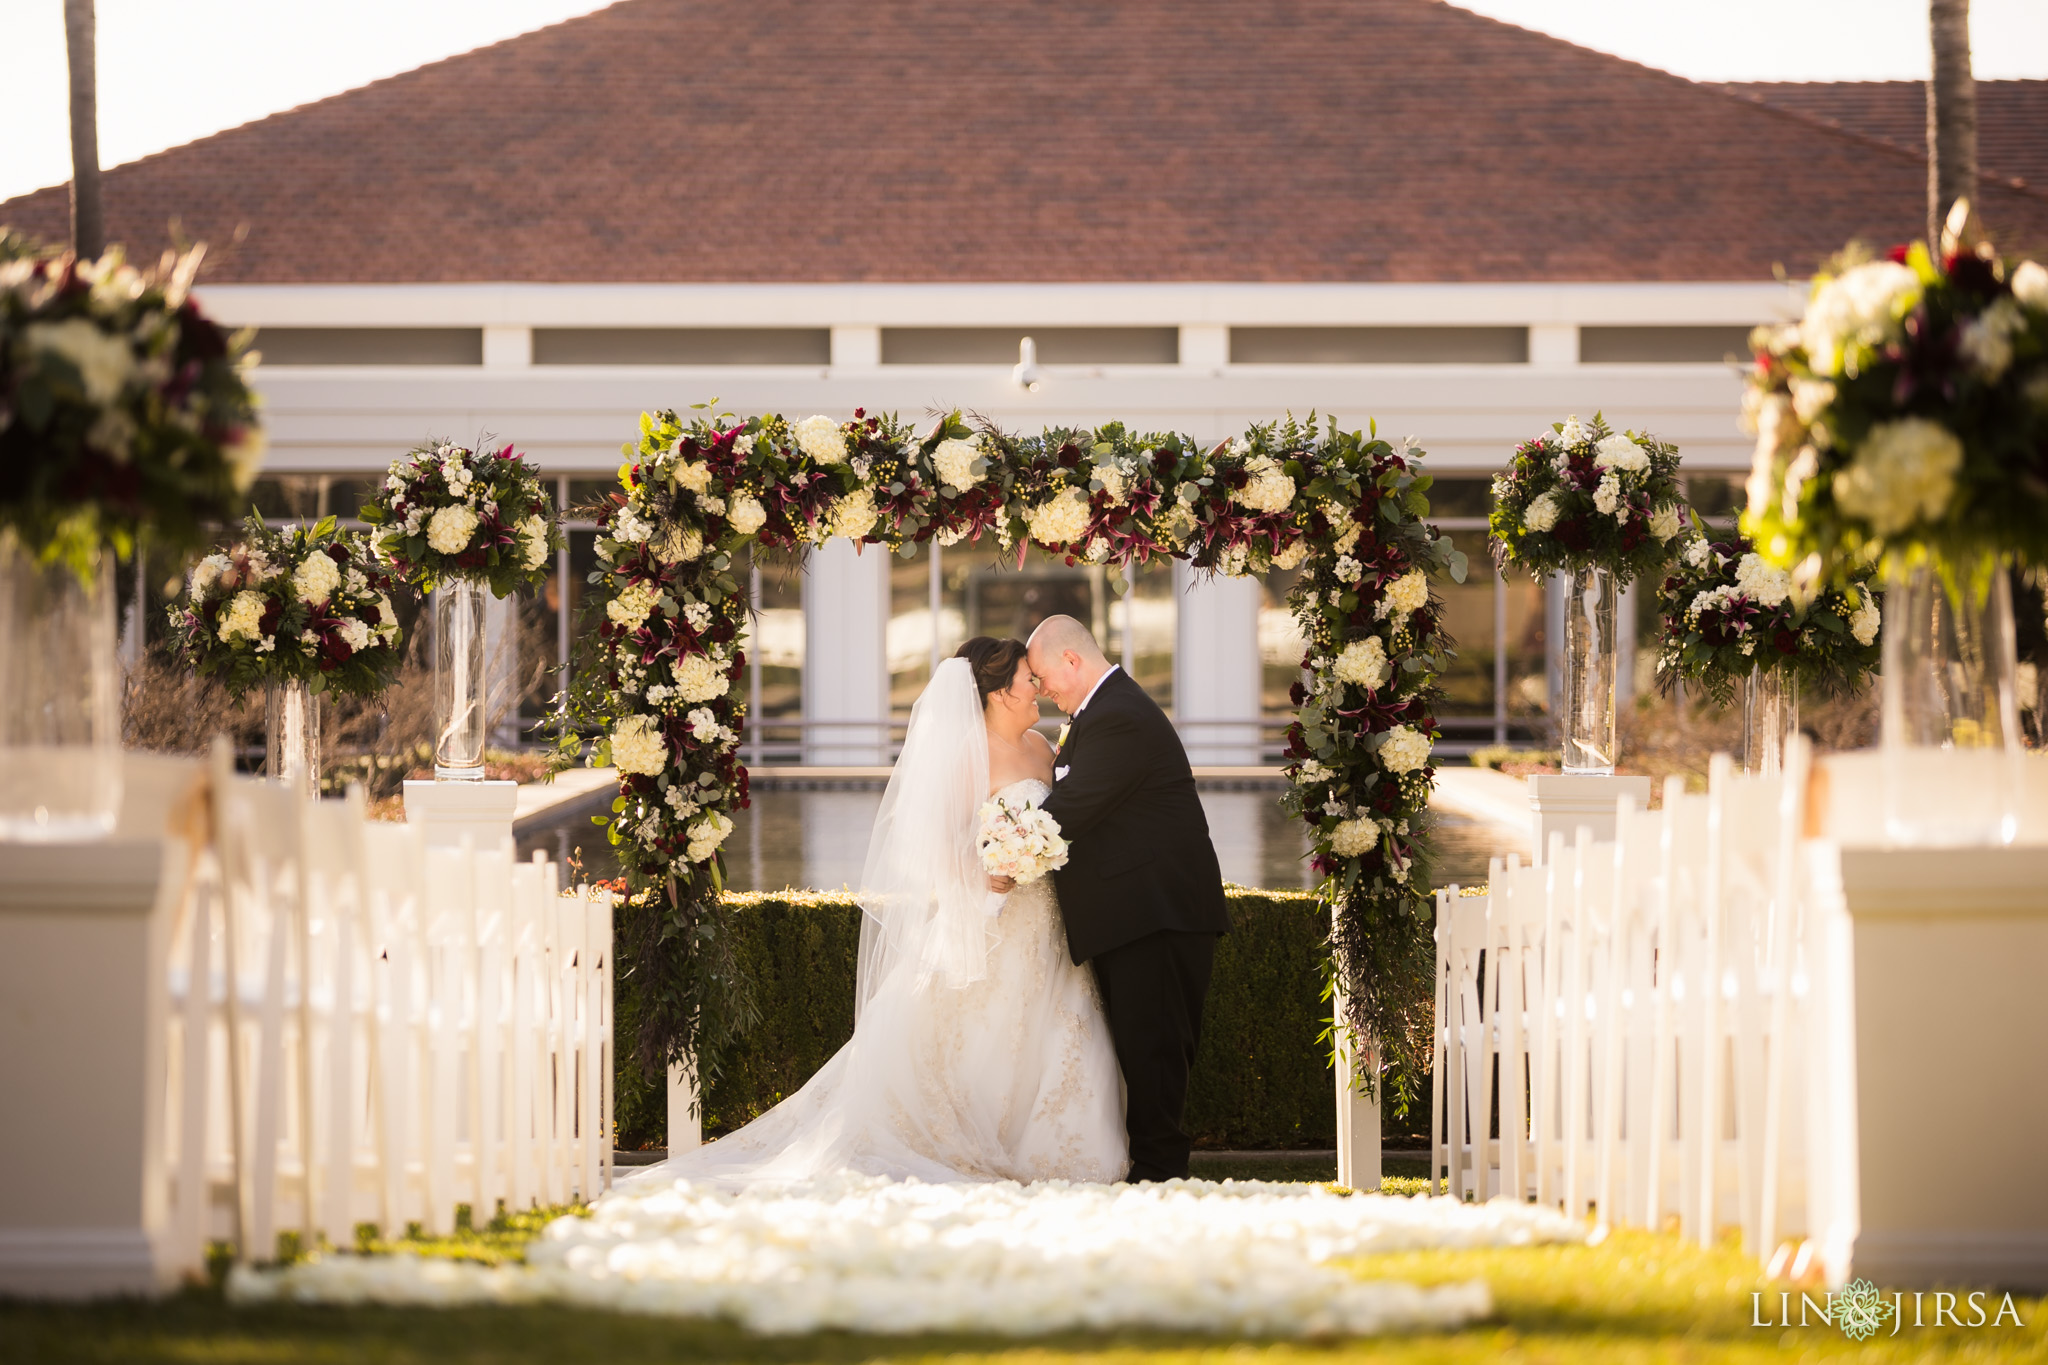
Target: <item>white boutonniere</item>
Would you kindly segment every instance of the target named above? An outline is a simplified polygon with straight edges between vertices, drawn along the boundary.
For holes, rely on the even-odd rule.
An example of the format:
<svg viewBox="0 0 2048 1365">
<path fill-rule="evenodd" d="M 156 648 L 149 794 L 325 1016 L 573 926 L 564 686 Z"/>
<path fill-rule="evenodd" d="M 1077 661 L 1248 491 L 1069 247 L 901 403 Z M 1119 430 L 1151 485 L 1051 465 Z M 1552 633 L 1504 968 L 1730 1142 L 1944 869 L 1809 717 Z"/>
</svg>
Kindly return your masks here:
<svg viewBox="0 0 2048 1365">
<path fill-rule="evenodd" d="M 1071 720 L 1062 724 L 1059 730 L 1055 744 L 1056 750 L 1063 750 L 1068 740 L 1071 729 Z"/>
</svg>

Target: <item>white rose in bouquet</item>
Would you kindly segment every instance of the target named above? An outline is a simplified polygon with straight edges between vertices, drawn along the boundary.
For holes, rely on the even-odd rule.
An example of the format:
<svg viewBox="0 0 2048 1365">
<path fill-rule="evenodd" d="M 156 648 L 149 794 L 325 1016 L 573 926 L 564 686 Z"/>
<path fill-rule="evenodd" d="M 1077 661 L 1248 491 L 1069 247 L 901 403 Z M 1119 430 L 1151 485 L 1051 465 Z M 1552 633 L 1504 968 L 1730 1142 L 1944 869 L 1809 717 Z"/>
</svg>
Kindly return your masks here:
<svg viewBox="0 0 2048 1365">
<path fill-rule="evenodd" d="M 1027 804 L 1015 805 L 1000 796 L 984 804 L 979 812 L 980 828 L 979 847 L 983 868 L 993 876 L 1010 878 L 1020 886 L 1034 882 L 1051 872 L 1067 865 L 1068 847 L 1055 820 L 1038 807 Z"/>
<path fill-rule="evenodd" d="M 1850 515 L 1866 519 L 1878 535 L 1896 534 L 1919 520 L 1938 521 L 1949 505 L 1964 454 L 1960 439 L 1937 423 L 1916 417 L 1876 425 L 1847 467 L 1836 475 L 1833 487 L 1838 504 Z"/>
<path fill-rule="evenodd" d="M 437 552 L 446 555 L 458 554 L 467 549 L 479 522 L 477 514 L 466 505 L 453 504 L 435 511 L 428 522 L 427 537 L 430 547 Z"/>
<path fill-rule="evenodd" d="M 1629 472 L 1639 472 L 1648 468 L 1649 460 L 1648 453 L 1634 440 L 1624 434 L 1616 433 L 1602 438 L 1595 447 L 1594 464 L 1601 469 L 1613 469 Z"/>
<path fill-rule="evenodd" d="M 2010 286 L 2014 297 L 2024 306 L 2038 312 L 2048 313 L 2048 268 L 2036 261 L 2029 260 L 2021 263 L 2014 271 Z"/>
<path fill-rule="evenodd" d="M 707 463 L 702 461 L 688 461 L 679 466 L 676 471 L 676 481 L 679 486 L 694 494 L 701 494 L 707 491 L 711 482 L 712 475 Z"/>
<path fill-rule="evenodd" d="M 1903 318 L 1918 303 L 1923 287 L 1912 268 L 1884 259 L 1858 265 L 1820 287 L 1809 302 L 1799 333 L 1813 371 L 1822 375 L 1844 374 L 1851 347 L 1875 347 L 1900 336 Z"/>
<path fill-rule="evenodd" d="M 732 501 L 728 520 L 740 535 L 752 535 L 764 525 L 766 520 L 765 508 L 760 501 L 748 494 L 738 494 Z"/>
<path fill-rule="evenodd" d="M 114 401 L 136 369 L 133 347 L 125 337 L 105 331 L 89 318 L 75 317 L 58 322 L 30 323 L 20 334 L 27 349 L 56 355 L 78 370 L 88 401 L 100 406 Z"/>
<path fill-rule="evenodd" d="M 1546 492 L 1533 499 L 1526 507 L 1524 515 L 1524 525 L 1530 532 L 1550 532 L 1554 527 L 1560 513 L 1559 503 L 1554 494 Z"/>
<path fill-rule="evenodd" d="M 518 528 L 523 543 L 522 554 L 522 565 L 529 570 L 538 568 L 545 563 L 549 554 L 547 519 L 537 515 L 532 515 L 525 519 Z"/>
<path fill-rule="evenodd" d="M 1666 504 L 1654 510 L 1650 524 L 1651 533 L 1655 538 L 1665 541 L 1676 539 L 1683 531 L 1685 523 L 1678 506 L 1674 504 Z"/>
<path fill-rule="evenodd" d="M 373 633 L 366 623 L 359 619 L 351 617 L 341 619 L 337 631 L 353 651 L 360 651 L 369 647 Z"/>
<path fill-rule="evenodd" d="M 687 860 L 693 862 L 707 862 L 735 827 L 729 818 L 717 812 L 710 812 L 688 828 Z"/>
<path fill-rule="evenodd" d="M 1868 647 L 1876 639 L 1881 623 L 1880 609 L 1874 597 L 1867 588 L 1859 584 L 1856 588 L 1858 596 L 1857 603 L 1849 618 L 1849 626 L 1852 634 L 1859 644 Z"/>
<path fill-rule="evenodd" d="M 668 757 L 667 743 L 656 726 L 655 718 L 645 715 L 629 715 L 621 720 L 611 735 L 611 747 L 614 766 L 624 773 L 652 776 L 658 775 L 666 765 Z"/>
<path fill-rule="evenodd" d="M 1358 857 L 1371 850 L 1380 841 L 1379 825 L 1370 817 L 1361 816 L 1341 822 L 1330 832 L 1331 852 L 1343 857 Z"/>
</svg>

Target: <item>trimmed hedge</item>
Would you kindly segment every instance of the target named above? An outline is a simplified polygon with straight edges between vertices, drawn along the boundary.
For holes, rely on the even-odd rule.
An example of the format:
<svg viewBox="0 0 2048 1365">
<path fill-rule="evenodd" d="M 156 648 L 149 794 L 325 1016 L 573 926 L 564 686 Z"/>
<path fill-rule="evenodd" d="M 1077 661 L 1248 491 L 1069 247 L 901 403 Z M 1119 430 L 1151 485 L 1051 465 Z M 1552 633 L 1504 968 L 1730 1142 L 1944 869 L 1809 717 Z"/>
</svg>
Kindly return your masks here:
<svg viewBox="0 0 2048 1365">
<path fill-rule="evenodd" d="M 1233 931 L 1219 942 L 1197 1061 L 1191 1076 L 1186 1122 L 1198 1146 L 1225 1148 L 1317 1148 L 1335 1144 L 1335 1109 L 1326 1038 L 1330 1015 L 1322 990 L 1328 914 L 1312 894 L 1229 888 Z M 720 1062 L 706 1105 L 706 1134 L 717 1135 L 741 1126 L 802 1086 L 851 1036 L 860 910 L 846 893 L 728 893 L 736 959 L 754 981 L 761 1019 Z M 617 1141 L 622 1148 L 661 1147 L 666 1142 L 663 1088 L 622 1059 L 617 1086 Z M 618 981 L 616 1034 L 630 1038 L 637 1019 L 629 975 Z M 1417 1105 L 1405 1123 L 1427 1125 L 1426 1106 Z M 1405 1126 L 1388 1115 L 1389 1131 Z"/>
</svg>

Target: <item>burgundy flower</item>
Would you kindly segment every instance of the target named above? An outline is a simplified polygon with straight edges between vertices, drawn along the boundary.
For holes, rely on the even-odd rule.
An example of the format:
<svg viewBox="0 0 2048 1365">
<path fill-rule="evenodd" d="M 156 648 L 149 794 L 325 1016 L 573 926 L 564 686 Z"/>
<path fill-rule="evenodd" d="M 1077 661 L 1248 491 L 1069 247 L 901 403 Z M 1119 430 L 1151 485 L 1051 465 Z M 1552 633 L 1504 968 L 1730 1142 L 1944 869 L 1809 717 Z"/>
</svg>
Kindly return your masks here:
<svg viewBox="0 0 2048 1365">
<path fill-rule="evenodd" d="M 1787 655 L 1797 654 L 1798 649 L 1798 637 L 1793 631 L 1781 629 L 1775 633 L 1773 642 L 1780 653 Z"/>
</svg>

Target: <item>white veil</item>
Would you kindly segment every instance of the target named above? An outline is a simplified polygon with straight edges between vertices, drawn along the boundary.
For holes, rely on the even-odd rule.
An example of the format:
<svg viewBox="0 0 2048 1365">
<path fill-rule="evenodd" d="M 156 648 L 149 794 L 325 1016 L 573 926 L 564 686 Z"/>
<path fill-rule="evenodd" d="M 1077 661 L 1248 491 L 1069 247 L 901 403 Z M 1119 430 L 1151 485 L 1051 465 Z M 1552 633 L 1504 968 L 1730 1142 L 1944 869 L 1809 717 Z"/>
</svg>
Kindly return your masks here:
<svg viewBox="0 0 2048 1365">
<path fill-rule="evenodd" d="M 943 661 L 913 707 L 904 746 L 892 772 L 876 818 L 858 894 L 864 912 L 857 967 L 856 1023 L 882 981 L 903 963 L 916 963 L 919 984 L 935 976 L 956 988 L 984 978 L 994 922 L 986 915 L 987 879 L 978 850 L 979 811 L 986 798 L 989 776 L 985 718 L 970 663 L 958 657 Z"/>
</svg>

